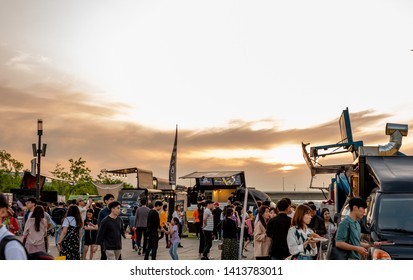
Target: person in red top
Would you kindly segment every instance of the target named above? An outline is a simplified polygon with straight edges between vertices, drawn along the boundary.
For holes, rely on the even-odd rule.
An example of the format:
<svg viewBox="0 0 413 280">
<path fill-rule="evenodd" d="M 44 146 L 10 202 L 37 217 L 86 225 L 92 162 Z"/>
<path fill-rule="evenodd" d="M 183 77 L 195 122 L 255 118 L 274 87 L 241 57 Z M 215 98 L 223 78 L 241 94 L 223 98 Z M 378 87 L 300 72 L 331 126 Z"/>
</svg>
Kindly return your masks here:
<svg viewBox="0 0 413 280">
<path fill-rule="evenodd" d="M 7 216 L 4 218 L 3 223 L 9 231 L 15 235 L 17 235 L 19 228 L 18 222 L 16 218 L 14 216 L 14 211 L 9 207 L 7 211 Z"/>
<path fill-rule="evenodd" d="M 199 210 L 200 209 L 196 208 L 193 213 L 194 224 L 196 233 L 196 237 L 199 238 L 200 230 L 200 223 L 199 214 Z"/>
</svg>

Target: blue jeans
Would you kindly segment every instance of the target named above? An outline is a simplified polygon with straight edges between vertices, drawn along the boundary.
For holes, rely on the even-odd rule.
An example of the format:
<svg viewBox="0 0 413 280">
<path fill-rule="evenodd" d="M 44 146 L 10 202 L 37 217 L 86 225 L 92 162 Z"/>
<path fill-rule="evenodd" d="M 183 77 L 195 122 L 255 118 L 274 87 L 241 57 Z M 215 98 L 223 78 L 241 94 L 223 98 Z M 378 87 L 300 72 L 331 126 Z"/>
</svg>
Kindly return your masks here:
<svg viewBox="0 0 413 280">
<path fill-rule="evenodd" d="M 62 227 L 61 225 L 57 225 L 56 227 L 55 234 L 55 244 L 57 247 L 58 241 L 59 239 L 62 231 Z"/>
<path fill-rule="evenodd" d="M 83 255 L 84 250 L 85 236 L 85 230 L 86 229 L 82 228 L 82 237 L 80 241 L 80 253 L 82 257 Z"/>
<path fill-rule="evenodd" d="M 172 243 L 170 249 L 169 248 L 169 253 L 173 261 L 174 260 L 179 260 L 178 253 L 177 255 L 177 250 L 179 243 L 180 242 L 174 242 L 176 243 Z"/>
<path fill-rule="evenodd" d="M 311 256 L 306 256 L 298 255 L 297 260 L 313 260 L 313 257 Z"/>
</svg>

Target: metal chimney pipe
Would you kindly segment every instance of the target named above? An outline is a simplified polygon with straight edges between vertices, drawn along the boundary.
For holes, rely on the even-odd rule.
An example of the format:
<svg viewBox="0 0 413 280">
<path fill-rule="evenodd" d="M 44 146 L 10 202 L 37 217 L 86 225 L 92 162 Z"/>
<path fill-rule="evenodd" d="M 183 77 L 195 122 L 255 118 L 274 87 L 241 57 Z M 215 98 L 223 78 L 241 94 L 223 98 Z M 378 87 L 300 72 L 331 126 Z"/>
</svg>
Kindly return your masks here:
<svg viewBox="0 0 413 280">
<path fill-rule="evenodd" d="M 408 130 L 408 126 L 403 124 L 386 123 L 386 129 L 385 131 L 386 135 L 390 135 L 390 140 L 388 144 L 384 145 L 379 145 L 378 147 L 378 151 L 380 156 L 392 156 L 396 154 L 399 150 L 402 144 L 402 138 L 403 136 L 407 136 Z"/>
</svg>

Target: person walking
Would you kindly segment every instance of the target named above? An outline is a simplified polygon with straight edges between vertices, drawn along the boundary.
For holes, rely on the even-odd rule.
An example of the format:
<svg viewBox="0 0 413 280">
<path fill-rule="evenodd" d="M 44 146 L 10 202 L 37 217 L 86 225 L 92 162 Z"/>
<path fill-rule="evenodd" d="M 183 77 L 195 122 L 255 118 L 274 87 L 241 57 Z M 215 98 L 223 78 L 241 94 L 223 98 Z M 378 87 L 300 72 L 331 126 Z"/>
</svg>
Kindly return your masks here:
<svg viewBox="0 0 413 280">
<path fill-rule="evenodd" d="M 179 219 L 175 217 L 171 220 L 168 231 L 167 231 L 164 229 L 162 229 L 163 233 L 164 231 L 166 235 L 170 235 L 171 245 L 169 251 L 170 257 L 171 255 L 172 260 L 179 260 L 179 257 L 177 253 L 177 249 L 180 242 L 180 239 L 178 231 L 178 227 Z"/>
<path fill-rule="evenodd" d="M 33 211 L 35 206 L 37 205 L 37 199 L 33 197 L 29 198 L 28 198 L 25 203 L 26 209 L 27 209 L 24 215 L 24 224 L 26 224 L 26 223 L 32 214 Z"/>
<path fill-rule="evenodd" d="M 135 205 L 128 219 L 129 223 L 126 229 L 126 233 L 129 233 L 131 237 L 131 242 L 132 250 L 138 251 L 138 247 L 136 244 L 136 228 L 134 227 L 135 221 L 135 214 L 138 207 L 138 206 Z"/>
<path fill-rule="evenodd" d="M 162 239 L 165 235 L 166 247 L 166 248 L 170 248 L 169 243 L 169 234 L 164 234 L 166 233 L 164 232 L 169 230 L 167 225 L 168 221 L 168 206 L 169 205 L 165 204 L 162 206 L 162 210 L 160 214 L 160 227 L 166 231 L 163 231 L 161 231 L 161 235 L 159 239 Z"/>
<path fill-rule="evenodd" d="M 46 251 L 45 237 L 47 236 L 47 221 L 46 221 L 43 207 L 39 205 L 36 205 L 33 210 L 32 214 L 26 223 L 24 229 L 23 234 L 23 238 L 25 246 L 29 254 L 42 251 Z"/>
<path fill-rule="evenodd" d="M 216 202 L 212 205 L 214 205 L 214 209 L 212 211 L 214 221 L 214 225 L 213 234 L 215 238 L 214 241 L 217 241 L 222 240 L 222 235 L 221 237 L 222 229 L 221 216 L 222 210 L 219 206 L 219 204 L 220 203 Z"/>
<path fill-rule="evenodd" d="M 111 194 L 106 194 L 103 199 L 104 201 L 105 207 L 99 211 L 98 218 L 98 227 L 100 226 L 101 222 L 104 218 L 110 214 L 110 211 L 108 207 L 109 204 L 114 201 L 114 196 Z M 107 257 L 104 250 L 102 246 L 100 246 L 101 254 L 101 260 L 106 260 L 107 258 Z"/>
<path fill-rule="evenodd" d="M 287 200 L 281 199 L 277 204 L 278 215 L 270 219 L 268 223 L 266 232 L 267 236 L 272 239 L 270 254 L 272 260 L 282 260 L 288 257 L 290 254 L 287 242 L 288 231 L 291 225 L 291 219 L 288 215 L 289 204 Z"/>
<path fill-rule="evenodd" d="M 310 223 L 312 217 L 311 214 L 311 208 L 307 205 L 298 205 L 292 220 L 292 225 L 289 230 L 287 236 L 287 241 L 290 254 L 295 258 L 299 260 L 312 260 L 316 256 L 318 251 L 317 249 L 316 242 L 310 235 L 314 232 L 308 226 Z"/>
<path fill-rule="evenodd" d="M 200 221 L 199 214 L 200 216 L 200 211 L 199 209 L 203 206 L 198 206 L 193 212 L 193 219 L 195 230 L 196 236 L 199 240 L 200 234 Z"/>
<path fill-rule="evenodd" d="M 205 241 L 204 244 L 203 256 L 200 260 L 210 260 L 209 256 L 210 250 L 212 246 L 213 232 L 213 216 L 212 211 L 214 202 L 211 200 L 206 200 L 205 205 L 206 203 L 206 205 L 203 216 L 203 228 L 202 226 Z"/>
<path fill-rule="evenodd" d="M 136 234 L 137 238 L 136 240 L 136 244 L 138 247 L 138 255 L 144 254 L 144 256 L 146 252 L 148 239 L 147 238 L 147 232 L 148 214 L 150 210 L 147 206 L 147 201 L 144 197 L 140 200 L 141 206 L 136 210 L 135 217 L 135 222 L 134 226 L 136 230 Z M 141 242 L 143 236 L 143 245 L 141 245 L 142 243 Z"/>
<path fill-rule="evenodd" d="M 160 229 L 160 221 L 159 212 L 162 206 L 162 202 L 160 200 L 156 200 L 158 201 L 155 201 L 154 208 L 152 209 L 148 212 L 147 223 L 148 246 L 146 250 L 145 256 L 144 258 L 145 260 L 149 260 L 149 256 L 150 254 L 152 260 L 156 260 L 157 251 L 158 247 L 159 234 L 158 233 Z"/>
<path fill-rule="evenodd" d="M 269 217 L 269 207 L 265 205 L 261 205 L 258 211 L 258 221 L 254 228 L 254 256 L 256 260 L 270 260 L 270 252 L 269 254 L 271 243 L 271 238 L 267 236 L 266 232 L 267 228 L 267 225 Z"/>
<path fill-rule="evenodd" d="M 51 215 L 52 220 L 53 220 L 56 225 L 55 238 L 55 245 L 57 246 L 59 238 L 61 233 L 62 227 L 62 223 L 64 218 L 66 214 L 67 209 L 65 207 L 65 203 L 63 202 L 58 202 L 57 206 L 52 210 Z"/>
<path fill-rule="evenodd" d="M 338 226 L 335 238 L 336 243 L 336 247 L 345 250 L 349 251 L 348 259 L 353 260 L 358 260 L 368 255 L 368 248 L 372 246 L 379 246 L 382 244 L 379 242 L 375 242 L 371 245 L 365 242 L 361 242 L 361 226 L 359 222 L 364 216 L 367 205 L 365 200 L 359 197 L 354 197 L 349 200 L 350 214 L 343 219 Z"/>
<path fill-rule="evenodd" d="M 244 245 L 243 247 L 244 251 L 248 251 L 248 246 L 253 240 L 253 231 L 254 231 L 253 227 L 253 223 L 251 219 L 250 213 L 252 213 L 252 211 L 251 210 L 249 214 L 247 210 L 247 214 L 245 220 L 244 239 Z"/>
<path fill-rule="evenodd" d="M 27 256 L 26 251 L 24 247 L 21 243 L 16 240 L 10 240 L 5 246 L 3 252 L 0 252 L 0 259 L 9 260 L 27 260 Z M 9 231 L 3 223 L 3 222 L 7 215 L 7 212 L 9 208 L 9 204 L 6 197 L 0 193 L 0 243 L 7 238 L 11 238 L 8 236 L 14 236 L 14 234 Z"/>
<path fill-rule="evenodd" d="M 89 199 L 86 204 L 86 202 L 84 198 L 82 197 L 80 197 L 76 199 L 76 205 L 78 206 L 81 216 L 83 222 L 86 218 L 86 213 L 90 206 L 93 200 Z M 81 257 L 83 258 L 84 247 L 85 239 L 85 229 L 83 226 L 82 230 L 82 234 L 80 248 Z"/>
<path fill-rule="evenodd" d="M 222 260 L 238 260 L 238 250 L 237 229 L 237 225 L 233 218 L 234 212 L 233 207 L 228 206 L 225 210 L 225 216 L 222 222 L 223 238 L 221 257 Z"/>
<path fill-rule="evenodd" d="M 104 250 L 108 260 L 118 260 L 121 254 L 122 246 L 122 236 L 126 238 L 124 231 L 123 220 L 119 217 L 120 213 L 120 204 L 118 201 L 114 201 L 109 203 L 108 207 L 110 211 L 109 215 L 103 219 L 99 227 L 96 239 L 96 244 L 102 246 Z"/>
<path fill-rule="evenodd" d="M 172 219 L 174 217 L 178 218 L 179 221 L 178 228 L 179 237 L 181 238 L 182 237 L 183 223 L 184 225 L 183 216 L 182 206 L 179 204 L 178 203 L 175 207 L 175 210 L 172 215 Z M 180 244 L 178 244 L 178 247 L 184 247 Z"/>
<path fill-rule="evenodd" d="M 66 256 L 66 260 L 80 260 L 80 240 L 82 231 L 83 223 L 80 213 L 79 208 L 75 205 L 70 205 L 69 207 L 62 225 L 62 231 L 59 239 L 57 248 L 61 256 Z"/>
<path fill-rule="evenodd" d="M 198 252 L 200 258 L 203 254 L 204 249 L 205 245 L 205 238 L 202 229 L 201 222 L 200 225 L 199 242 Z M 203 224 L 203 219 L 205 207 L 205 203 L 201 203 L 198 207 L 199 214 L 199 218 L 202 222 Z"/>
<path fill-rule="evenodd" d="M 97 219 L 94 218 L 94 213 L 93 209 L 88 209 L 86 213 L 86 218 L 84 221 L 84 230 L 85 234 L 84 241 L 85 239 L 84 244 L 83 259 L 86 260 L 89 249 L 90 247 L 90 255 L 89 253 L 90 258 L 88 259 L 92 260 L 97 248 L 96 242 L 97 230 L 98 230 Z"/>
</svg>

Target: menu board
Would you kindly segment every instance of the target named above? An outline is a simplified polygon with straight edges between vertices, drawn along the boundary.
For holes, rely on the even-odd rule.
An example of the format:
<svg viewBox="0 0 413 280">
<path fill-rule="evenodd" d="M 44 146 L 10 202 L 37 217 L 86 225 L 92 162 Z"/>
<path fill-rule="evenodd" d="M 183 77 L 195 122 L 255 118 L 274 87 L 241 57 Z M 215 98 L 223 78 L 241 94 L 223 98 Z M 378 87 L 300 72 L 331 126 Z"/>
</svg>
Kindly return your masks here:
<svg viewBox="0 0 413 280">
<path fill-rule="evenodd" d="M 218 178 L 214 178 L 214 185 L 217 186 L 228 186 L 237 185 L 241 185 L 241 177 L 240 175 L 236 175 L 234 176 Z"/>
</svg>

